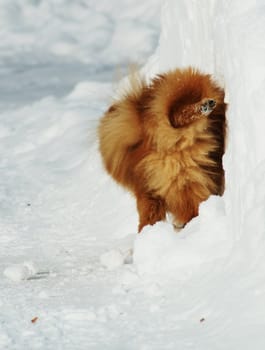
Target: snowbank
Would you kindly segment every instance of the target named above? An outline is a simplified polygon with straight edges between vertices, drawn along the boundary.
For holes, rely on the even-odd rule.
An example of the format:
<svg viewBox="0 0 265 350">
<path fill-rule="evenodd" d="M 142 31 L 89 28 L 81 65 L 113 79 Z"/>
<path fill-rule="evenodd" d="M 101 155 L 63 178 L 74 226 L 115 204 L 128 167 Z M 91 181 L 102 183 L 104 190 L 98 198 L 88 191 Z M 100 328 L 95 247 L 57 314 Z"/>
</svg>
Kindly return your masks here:
<svg viewBox="0 0 265 350">
<path fill-rule="evenodd" d="M 265 211 L 264 180 L 264 142 L 263 133 L 265 100 L 260 96 L 265 87 L 265 69 L 264 62 L 265 44 L 262 38 L 264 31 L 265 16 L 264 5 L 261 1 L 257 3 L 252 1 L 244 2 L 244 6 L 237 1 L 230 3 L 226 1 L 206 1 L 200 3 L 180 1 L 176 2 L 166 1 L 163 8 L 162 21 L 162 30 L 159 47 L 157 51 L 157 68 L 162 71 L 176 67 L 194 66 L 205 72 L 211 73 L 224 85 L 226 93 L 226 100 L 229 105 L 227 113 L 228 129 L 227 151 L 224 159 L 226 175 L 226 191 L 223 199 L 219 199 L 225 209 L 225 215 L 207 215 L 207 211 L 211 213 L 212 198 L 206 205 L 206 209 L 201 211 L 199 220 L 205 221 L 204 227 L 196 226 L 196 235 L 202 239 L 201 244 L 196 241 L 196 252 L 199 252 L 202 246 L 207 250 L 207 242 L 216 241 L 213 255 L 218 257 L 222 250 L 226 258 L 230 253 L 230 248 L 248 250 L 248 255 L 253 258 L 264 249 L 265 237 L 264 215 Z M 192 222 L 183 231 L 179 236 L 174 238 L 176 245 L 180 246 L 179 241 L 183 235 L 189 236 L 190 228 L 196 224 Z M 145 258 L 138 253 L 140 244 L 136 243 L 135 262 L 140 265 Z M 191 253 L 188 241 L 197 238 L 187 236 L 182 243 L 181 250 L 187 243 L 186 249 Z M 212 255 L 212 248 L 209 244 L 207 253 L 201 257 L 201 262 L 207 261 L 207 257 Z M 175 262 L 172 265 L 177 267 L 174 249 L 167 258 Z M 217 243 L 221 234 L 225 243 L 225 249 Z M 145 237 L 146 245 L 153 246 L 151 234 L 149 239 Z M 155 261 L 159 254 L 154 250 L 152 258 L 147 260 Z M 188 265 L 192 264 L 192 257 L 188 259 Z M 150 273 L 154 268 L 150 262 Z M 207 240 L 203 240 L 204 235 L 208 236 Z M 169 241 L 168 246 L 174 243 Z M 198 264 L 195 258 L 194 265 Z"/>
<path fill-rule="evenodd" d="M 170 223 L 158 223 L 153 227 L 146 227 L 143 231 L 137 238 L 135 243 L 134 260 L 139 273 L 151 275 L 155 280 L 170 279 L 184 280 L 191 277 L 192 273 L 204 268 L 204 264 L 209 264 L 218 263 L 219 259 L 226 258 L 232 247 L 231 239 L 229 237 L 229 231 L 226 222 L 222 198 L 212 196 L 208 201 L 203 203 L 200 208 L 200 215 L 196 218 L 180 233 L 177 234 Z"/>
</svg>

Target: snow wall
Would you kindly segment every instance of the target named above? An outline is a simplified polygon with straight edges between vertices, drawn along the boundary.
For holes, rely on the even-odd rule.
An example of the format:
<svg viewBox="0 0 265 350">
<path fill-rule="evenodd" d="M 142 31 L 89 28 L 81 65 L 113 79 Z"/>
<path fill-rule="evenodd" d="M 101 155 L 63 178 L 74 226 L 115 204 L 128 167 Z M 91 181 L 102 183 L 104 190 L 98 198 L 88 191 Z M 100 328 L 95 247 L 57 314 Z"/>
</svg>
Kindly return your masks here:
<svg viewBox="0 0 265 350">
<path fill-rule="evenodd" d="M 244 233 L 250 222 L 256 222 L 255 231 L 259 231 L 257 222 L 264 223 L 261 219 L 250 217 L 253 210 L 257 213 L 257 206 L 261 208 L 265 201 L 263 190 L 264 186 L 263 178 L 265 166 L 264 159 L 264 114 L 265 102 L 264 98 L 265 84 L 265 74 L 264 55 L 265 43 L 261 40 L 265 22 L 264 2 L 246 1 L 207 1 L 166 1 L 163 10 L 163 20 L 162 31 L 158 53 L 160 70 L 166 70 L 178 66 L 183 67 L 191 65 L 211 73 L 224 85 L 226 93 L 226 100 L 229 105 L 227 115 L 229 131 L 226 154 L 224 160 L 226 172 L 226 192 L 225 196 L 226 214 L 231 225 L 231 232 L 238 238 Z"/>
<path fill-rule="evenodd" d="M 227 111 L 228 129 L 227 150 L 223 160 L 226 174 L 226 190 L 223 198 L 212 198 L 201 206 L 200 218 L 195 218 L 182 233 L 189 235 L 175 249 L 187 244 L 187 249 L 178 252 L 182 258 L 186 255 L 189 262 L 207 261 L 226 256 L 233 251 L 244 252 L 242 258 L 248 253 L 248 259 L 258 255 L 259 250 L 264 251 L 265 235 L 264 217 L 265 213 L 265 185 L 264 138 L 263 134 L 265 101 L 263 97 L 265 89 L 264 43 L 263 35 L 265 16 L 265 7 L 262 1 L 213 1 L 204 0 L 199 2 L 182 0 L 176 1 L 169 0 L 164 3 L 162 14 L 162 29 L 159 47 L 151 62 L 156 61 L 156 69 L 162 71 L 190 65 L 212 74 L 224 86 L 226 94 L 225 99 L 229 106 Z M 193 247 L 199 257 L 194 260 Z M 141 258 L 140 263 L 141 269 L 145 259 Z M 196 231 L 196 238 L 190 233 Z"/>
</svg>

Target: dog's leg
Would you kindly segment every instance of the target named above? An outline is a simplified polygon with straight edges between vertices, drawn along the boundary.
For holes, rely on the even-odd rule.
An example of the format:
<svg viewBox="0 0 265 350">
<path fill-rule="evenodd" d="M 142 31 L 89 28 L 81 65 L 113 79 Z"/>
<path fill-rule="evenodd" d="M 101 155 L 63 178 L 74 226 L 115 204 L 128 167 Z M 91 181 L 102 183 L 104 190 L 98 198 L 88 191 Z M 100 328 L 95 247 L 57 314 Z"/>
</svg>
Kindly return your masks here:
<svg viewBox="0 0 265 350">
<path fill-rule="evenodd" d="M 210 98 L 207 98 L 203 99 L 197 103 L 187 105 L 182 108 L 178 110 L 174 111 L 172 116 L 170 116 L 170 120 L 173 127 L 182 127 L 191 123 L 197 120 L 207 116 L 213 111 L 216 106 L 216 102 L 214 99 Z"/>
<path fill-rule="evenodd" d="M 192 218 L 198 215 L 199 204 L 209 196 L 208 192 L 204 194 L 202 192 L 200 195 L 200 185 L 192 184 L 194 185 L 188 185 L 181 187 L 172 187 L 168 193 L 165 200 L 166 200 L 167 210 L 173 215 L 174 219 L 173 225 L 177 229 L 183 228 Z"/>
<path fill-rule="evenodd" d="M 165 219 L 166 215 L 165 203 L 164 202 L 161 198 L 155 198 L 151 196 L 148 194 L 141 194 L 137 196 L 137 206 L 139 217 L 139 221 L 138 232 L 140 233 L 144 226 L 149 225 L 153 225 L 157 222 Z"/>
<path fill-rule="evenodd" d="M 199 103 L 197 108 L 198 108 L 201 115 L 207 116 L 215 109 L 216 105 L 216 101 L 213 99 L 206 98 L 202 100 Z"/>
</svg>

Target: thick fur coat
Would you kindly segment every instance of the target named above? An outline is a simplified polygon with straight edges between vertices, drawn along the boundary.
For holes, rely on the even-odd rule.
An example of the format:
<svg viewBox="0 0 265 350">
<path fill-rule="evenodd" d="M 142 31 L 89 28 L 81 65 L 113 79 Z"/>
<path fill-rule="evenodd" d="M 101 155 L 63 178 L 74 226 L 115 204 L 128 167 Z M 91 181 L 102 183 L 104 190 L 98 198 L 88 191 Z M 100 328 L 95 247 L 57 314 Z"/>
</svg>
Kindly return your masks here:
<svg viewBox="0 0 265 350">
<path fill-rule="evenodd" d="M 132 77 L 130 87 L 119 100 L 115 101 L 102 118 L 98 130 L 100 150 L 106 170 L 119 183 L 133 193 L 136 199 L 139 216 L 139 233 L 145 225 L 154 224 L 158 221 L 166 219 L 166 212 L 172 213 L 176 227 L 182 227 L 194 217 L 198 215 L 199 204 L 207 199 L 211 194 L 222 195 L 224 190 L 224 173 L 222 163 L 222 157 L 224 152 L 226 127 L 225 114 L 224 91 L 211 77 L 192 68 L 182 70 L 178 69 L 157 76 L 148 84 L 136 76 Z"/>
</svg>

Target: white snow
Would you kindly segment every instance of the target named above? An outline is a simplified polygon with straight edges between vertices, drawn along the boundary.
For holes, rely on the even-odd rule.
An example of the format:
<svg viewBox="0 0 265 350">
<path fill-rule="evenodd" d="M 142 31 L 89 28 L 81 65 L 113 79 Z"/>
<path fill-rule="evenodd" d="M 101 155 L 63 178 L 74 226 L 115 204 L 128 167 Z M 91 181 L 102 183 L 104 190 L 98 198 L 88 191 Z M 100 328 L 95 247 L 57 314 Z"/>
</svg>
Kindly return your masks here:
<svg viewBox="0 0 265 350">
<path fill-rule="evenodd" d="M 17 282 L 31 278 L 38 272 L 37 268 L 34 263 L 30 261 L 31 262 L 24 262 L 23 264 L 19 264 L 13 265 L 6 267 L 3 273 L 6 277 L 13 281 Z"/>
<path fill-rule="evenodd" d="M 99 1 L 77 0 L 71 3 L 67 0 L 2 0 L 0 4 L 0 150 L 0 215 L 0 349 L 60 349 L 69 350 L 96 349 L 130 350 L 191 349 L 263 349 L 265 345 L 265 152 L 264 130 L 265 90 L 265 1 L 213 0 L 190 1 L 128 0 Z M 200 206 L 200 216 L 194 219 L 180 232 L 176 233 L 168 222 L 158 223 L 137 235 L 137 213 L 134 199 L 110 179 L 103 169 L 97 145 L 96 128 L 99 119 L 116 93 L 119 78 L 124 77 L 131 63 L 145 64 L 142 70 L 148 77 L 171 68 L 192 65 L 215 75 L 224 86 L 229 107 L 227 113 L 229 131 L 225 158 L 226 190 L 222 198 L 213 196 Z"/>
<path fill-rule="evenodd" d="M 119 250 L 114 250 L 114 249 L 104 253 L 100 256 L 100 260 L 101 264 L 107 268 L 107 269 L 112 270 L 117 268 L 123 265 L 124 261 L 124 258 L 121 251 Z"/>
</svg>

